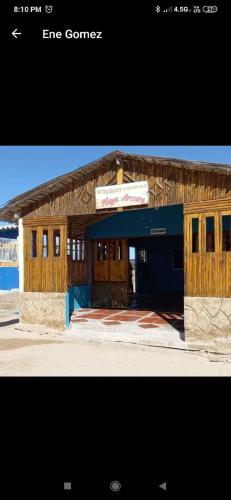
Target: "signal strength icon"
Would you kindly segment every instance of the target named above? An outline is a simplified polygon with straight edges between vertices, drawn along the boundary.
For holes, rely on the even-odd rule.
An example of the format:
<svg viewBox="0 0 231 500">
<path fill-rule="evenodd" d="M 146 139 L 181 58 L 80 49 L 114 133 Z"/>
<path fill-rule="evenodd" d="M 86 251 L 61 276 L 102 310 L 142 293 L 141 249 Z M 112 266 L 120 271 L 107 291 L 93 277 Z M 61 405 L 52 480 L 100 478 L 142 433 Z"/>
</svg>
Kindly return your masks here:
<svg viewBox="0 0 231 500">
<path fill-rule="evenodd" d="M 170 7 L 166 9 L 162 12 L 164 13 L 168 12 L 172 12 L 172 7 Z"/>
</svg>

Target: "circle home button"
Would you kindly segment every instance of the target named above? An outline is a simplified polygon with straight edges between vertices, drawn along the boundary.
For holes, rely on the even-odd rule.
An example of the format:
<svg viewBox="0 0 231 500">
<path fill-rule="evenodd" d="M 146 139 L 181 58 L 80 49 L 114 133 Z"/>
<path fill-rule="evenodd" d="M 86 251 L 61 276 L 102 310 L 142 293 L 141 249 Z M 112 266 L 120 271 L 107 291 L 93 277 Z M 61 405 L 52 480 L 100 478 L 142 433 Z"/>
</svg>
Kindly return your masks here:
<svg viewBox="0 0 231 500">
<path fill-rule="evenodd" d="M 113 492 L 117 492 L 121 490 L 121 483 L 118 481 L 112 481 L 110 484 L 110 488 Z"/>
</svg>

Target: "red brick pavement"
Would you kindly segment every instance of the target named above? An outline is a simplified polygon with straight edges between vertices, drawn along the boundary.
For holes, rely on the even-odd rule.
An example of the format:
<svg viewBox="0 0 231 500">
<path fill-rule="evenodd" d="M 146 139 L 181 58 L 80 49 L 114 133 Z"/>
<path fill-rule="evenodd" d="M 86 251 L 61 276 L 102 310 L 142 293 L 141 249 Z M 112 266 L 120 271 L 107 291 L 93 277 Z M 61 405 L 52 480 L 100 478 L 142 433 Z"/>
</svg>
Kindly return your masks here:
<svg viewBox="0 0 231 500">
<path fill-rule="evenodd" d="M 74 323 L 86 323 L 90 320 L 97 320 L 102 321 L 102 324 L 107 325 L 118 325 L 124 322 L 136 322 L 136 324 L 142 328 L 157 328 L 162 325 L 169 324 L 180 327 L 183 321 L 183 314 L 176 312 L 170 312 L 166 311 L 158 313 L 154 311 L 146 310 L 140 311 L 134 310 L 100 309 L 80 309 L 74 311 L 72 317 L 71 321 Z"/>
</svg>

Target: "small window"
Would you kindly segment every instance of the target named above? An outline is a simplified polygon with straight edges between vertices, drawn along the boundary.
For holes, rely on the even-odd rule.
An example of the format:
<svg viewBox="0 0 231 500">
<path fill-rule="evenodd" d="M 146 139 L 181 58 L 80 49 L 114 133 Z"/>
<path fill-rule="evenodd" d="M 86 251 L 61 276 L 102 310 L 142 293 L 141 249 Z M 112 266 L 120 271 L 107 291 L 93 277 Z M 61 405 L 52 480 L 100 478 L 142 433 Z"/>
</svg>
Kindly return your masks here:
<svg viewBox="0 0 231 500">
<path fill-rule="evenodd" d="M 174 249 L 174 261 L 173 266 L 174 270 L 183 270 L 183 249 Z"/>
<path fill-rule="evenodd" d="M 120 261 L 122 260 L 122 240 L 113 240 L 112 245 L 112 250 L 113 260 Z"/>
<path fill-rule="evenodd" d="M 231 215 L 223 215 L 222 218 L 222 250 L 225 251 L 231 251 Z"/>
<path fill-rule="evenodd" d="M 197 218 L 193 218 L 192 221 L 192 253 L 197 253 L 199 250 L 199 219 Z"/>
<path fill-rule="evenodd" d="M 77 257 L 77 261 L 81 261 L 81 240 L 77 240 L 76 245 Z"/>
<path fill-rule="evenodd" d="M 67 256 L 69 256 L 70 258 L 71 254 L 71 241 L 69 237 L 67 240 Z"/>
<path fill-rule="evenodd" d="M 72 260 L 76 260 L 76 241 L 74 238 L 72 241 Z"/>
<path fill-rule="evenodd" d="M 48 230 L 43 230 L 43 234 L 42 247 L 42 256 L 45 258 L 49 257 L 48 256 Z"/>
<path fill-rule="evenodd" d="M 36 258 L 37 256 L 37 232 L 36 230 L 32 230 L 31 235 L 31 256 L 32 258 Z"/>
<path fill-rule="evenodd" d="M 102 252 L 101 247 L 102 243 L 98 241 L 97 244 L 97 261 L 98 261 L 102 260 L 101 255 L 102 257 Z"/>
<path fill-rule="evenodd" d="M 122 242 L 121 239 L 118 243 L 118 260 L 122 260 L 123 259 L 122 250 Z"/>
<path fill-rule="evenodd" d="M 147 254 L 147 250 L 145 249 L 139 249 L 138 253 L 138 257 L 139 263 L 147 263 L 148 259 Z"/>
<path fill-rule="evenodd" d="M 103 259 L 105 262 L 108 258 L 108 245 L 107 241 L 103 241 Z"/>
<path fill-rule="evenodd" d="M 85 241 L 82 241 L 81 254 L 81 260 L 84 261 L 86 257 L 85 252 Z"/>
<path fill-rule="evenodd" d="M 206 252 L 214 252 L 215 250 L 215 242 L 214 223 L 214 218 L 213 216 L 211 217 L 206 217 Z"/>
<path fill-rule="evenodd" d="M 81 262 L 85 260 L 85 241 L 81 240 L 77 240 L 77 261 Z"/>
<path fill-rule="evenodd" d="M 55 229 L 53 233 L 54 250 L 54 257 L 60 257 L 60 231 L 59 229 Z"/>
<path fill-rule="evenodd" d="M 107 243 L 106 241 L 97 241 L 97 261 L 106 261 L 107 259 L 108 252 Z"/>
</svg>

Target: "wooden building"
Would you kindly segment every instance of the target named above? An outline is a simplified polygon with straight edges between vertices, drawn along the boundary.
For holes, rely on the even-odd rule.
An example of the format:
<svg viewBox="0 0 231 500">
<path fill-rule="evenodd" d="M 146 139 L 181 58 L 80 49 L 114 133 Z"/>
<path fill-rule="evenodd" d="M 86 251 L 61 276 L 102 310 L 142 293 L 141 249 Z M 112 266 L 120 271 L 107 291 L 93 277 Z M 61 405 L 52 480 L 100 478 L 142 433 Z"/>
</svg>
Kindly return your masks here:
<svg viewBox="0 0 231 500">
<path fill-rule="evenodd" d="M 231 335 L 231 167 L 219 164 L 128 154 L 119 151 L 115 151 L 83 167 L 49 181 L 9 201 L 0 211 L 0 220 L 19 223 L 20 309 L 20 317 L 23 322 L 42 323 L 57 327 L 68 325 L 71 312 L 76 307 L 104 307 L 127 308 L 129 303 L 129 265 L 128 246 L 139 248 L 141 274 L 145 277 L 149 293 L 155 285 L 156 296 L 162 291 L 167 292 L 167 282 L 171 291 L 183 294 L 186 339 L 202 339 L 219 336 L 226 337 Z M 175 261 L 179 260 L 182 249 L 183 262 L 182 267 L 169 268 L 169 273 L 180 269 L 182 274 L 167 274 L 167 260 L 160 259 L 170 247 L 175 251 Z M 145 267 L 147 252 L 145 244 L 159 260 L 158 269 Z M 182 279 L 182 285 L 172 286 Z M 166 288 L 161 289 L 162 280 Z"/>
</svg>

